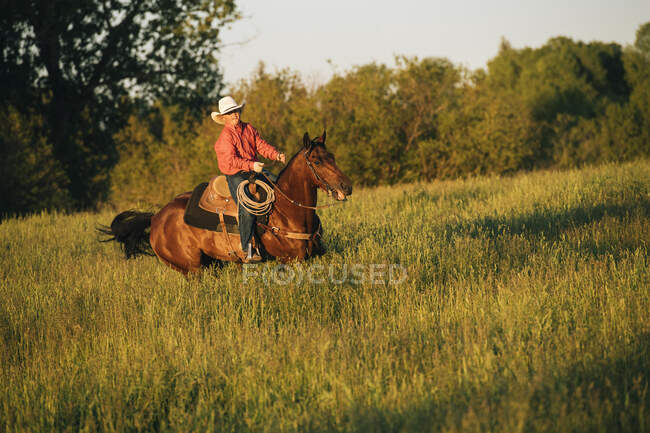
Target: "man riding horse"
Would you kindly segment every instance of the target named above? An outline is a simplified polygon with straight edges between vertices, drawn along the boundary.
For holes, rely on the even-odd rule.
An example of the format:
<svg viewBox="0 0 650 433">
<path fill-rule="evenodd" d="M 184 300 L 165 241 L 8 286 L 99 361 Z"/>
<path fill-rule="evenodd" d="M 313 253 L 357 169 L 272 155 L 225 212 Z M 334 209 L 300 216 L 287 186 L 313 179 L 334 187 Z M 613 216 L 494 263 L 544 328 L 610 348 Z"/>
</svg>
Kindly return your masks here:
<svg viewBox="0 0 650 433">
<path fill-rule="evenodd" d="M 257 130 L 249 123 L 241 122 L 241 112 L 246 103 L 238 104 L 230 95 L 220 99 L 218 105 L 220 111 L 211 113 L 212 118 L 215 122 L 225 125 L 213 147 L 217 155 L 219 169 L 226 177 L 230 192 L 234 200 L 238 204 L 237 189 L 241 182 L 251 179 L 251 175 L 264 172 L 272 180 L 276 177 L 262 167 L 265 165 L 257 160 L 257 153 L 269 159 L 286 163 L 286 156 L 261 138 Z M 242 205 L 238 208 L 240 238 L 243 251 L 247 252 L 246 262 L 256 262 L 262 260 L 259 251 L 253 251 L 251 240 L 253 236 L 256 217 L 247 211 Z"/>
<path fill-rule="evenodd" d="M 320 240 L 323 230 L 315 210 L 334 205 L 317 206 L 318 189 L 323 190 L 336 200 L 343 201 L 352 193 L 352 182 L 336 165 L 334 156 L 326 147 L 326 133 L 312 139 L 307 132 L 303 137 L 302 145 L 290 160 L 259 137 L 259 133 L 249 124 L 240 122 L 240 111 L 244 104 L 239 105 L 229 96 L 219 101 L 219 112 L 212 113 L 212 118 L 225 126 L 215 145 L 219 167 L 225 173 L 231 196 L 237 201 L 237 187 L 251 175 L 263 173 L 274 183 L 273 190 L 277 194 L 265 224 L 260 223 L 261 231 L 259 240 L 268 256 L 284 263 L 294 260 L 303 260 L 323 252 Z M 242 257 L 232 257 L 233 249 L 226 232 L 218 232 L 188 224 L 185 218 L 193 193 L 189 191 L 176 196 L 156 213 L 128 210 L 115 216 L 109 227 L 100 228 L 101 233 L 111 236 L 103 241 L 116 241 L 121 245 L 128 259 L 152 251 L 163 263 L 184 274 L 198 272 L 211 258 L 220 261 L 240 261 Z M 247 261 L 259 260 L 259 253 L 254 255 L 250 246 L 255 220 L 239 206 L 238 214 L 242 248 L 249 253 Z M 255 159 L 258 154 L 287 164 L 277 178 L 263 169 L 263 164 Z"/>
</svg>

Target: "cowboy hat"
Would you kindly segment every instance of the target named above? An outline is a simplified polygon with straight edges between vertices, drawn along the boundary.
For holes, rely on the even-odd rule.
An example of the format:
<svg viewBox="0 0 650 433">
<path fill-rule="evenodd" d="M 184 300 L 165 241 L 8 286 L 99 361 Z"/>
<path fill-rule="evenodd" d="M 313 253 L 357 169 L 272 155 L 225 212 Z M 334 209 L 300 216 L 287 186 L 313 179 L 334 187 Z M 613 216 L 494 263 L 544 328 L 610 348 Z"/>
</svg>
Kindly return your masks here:
<svg viewBox="0 0 650 433">
<path fill-rule="evenodd" d="M 236 110 L 244 107 L 246 103 L 245 101 L 238 105 L 234 98 L 230 96 L 226 96 L 222 98 L 218 101 L 219 112 L 211 112 L 211 117 L 216 123 L 223 124 L 224 122 L 222 116 Z"/>
</svg>

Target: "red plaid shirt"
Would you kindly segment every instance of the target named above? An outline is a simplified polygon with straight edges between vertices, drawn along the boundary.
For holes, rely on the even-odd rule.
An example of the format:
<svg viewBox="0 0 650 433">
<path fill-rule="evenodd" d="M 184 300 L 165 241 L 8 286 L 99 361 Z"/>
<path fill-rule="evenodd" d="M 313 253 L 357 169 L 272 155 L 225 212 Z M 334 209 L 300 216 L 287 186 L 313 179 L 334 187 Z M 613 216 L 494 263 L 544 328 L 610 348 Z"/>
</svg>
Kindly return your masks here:
<svg viewBox="0 0 650 433">
<path fill-rule="evenodd" d="M 241 122 L 236 126 L 225 125 L 218 138 L 214 146 L 215 151 L 218 159 L 218 167 L 223 174 L 232 175 L 242 171 L 252 171 L 254 162 L 257 162 L 257 155 L 258 153 L 267 158 L 273 160 L 277 160 L 279 153 L 274 147 L 262 139 L 256 129 L 248 123 Z"/>
</svg>

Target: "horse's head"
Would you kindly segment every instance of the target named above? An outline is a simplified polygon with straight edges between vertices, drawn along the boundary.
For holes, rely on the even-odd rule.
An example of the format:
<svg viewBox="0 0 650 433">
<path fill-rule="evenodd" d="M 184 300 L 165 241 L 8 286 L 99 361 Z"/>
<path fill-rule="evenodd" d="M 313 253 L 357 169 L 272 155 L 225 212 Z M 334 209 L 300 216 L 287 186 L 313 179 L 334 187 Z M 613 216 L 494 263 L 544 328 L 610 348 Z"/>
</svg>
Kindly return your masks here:
<svg viewBox="0 0 650 433">
<path fill-rule="evenodd" d="M 303 138 L 304 153 L 307 164 L 311 170 L 314 182 L 322 189 L 339 201 L 344 200 L 352 193 L 352 184 L 349 178 L 337 167 L 333 154 L 328 151 L 325 146 L 326 132 L 323 132 L 322 136 L 312 140 L 306 132 Z"/>
</svg>

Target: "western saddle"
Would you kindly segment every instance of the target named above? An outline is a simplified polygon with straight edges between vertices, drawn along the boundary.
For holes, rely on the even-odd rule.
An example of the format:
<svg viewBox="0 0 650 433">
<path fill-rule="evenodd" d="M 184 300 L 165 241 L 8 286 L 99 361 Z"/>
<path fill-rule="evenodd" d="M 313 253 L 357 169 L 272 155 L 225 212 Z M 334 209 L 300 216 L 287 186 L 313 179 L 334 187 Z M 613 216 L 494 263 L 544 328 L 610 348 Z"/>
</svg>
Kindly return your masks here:
<svg viewBox="0 0 650 433">
<path fill-rule="evenodd" d="M 232 216 L 238 219 L 238 208 L 230 193 L 227 182 L 226 177 L 222 175 L 211 178 L 199 201 L 199 207 L 210 212 Z"/>
<path fill-rule="evenodd" d="M 224 216 L 234 217 L 239 224 L 238 211 L 238 206 L 231 195 L 225 175 L 220 175 L 212 178 L 205 189 L 199 201 L 198 206 L 203 210 L 217 214 L 225 237 L 228 243 L 229 249 L 229 254 L 233 259 L 242 260 L 246 253 L 241 249 L 240 238 L 240 234 L 228 233 Z M 257 241 L 254 235 L 251 241 L 254 247 L 258 248 Z M 257 192 L 249 185 L 249 191 L 254 194 Z"/>
</svg>

